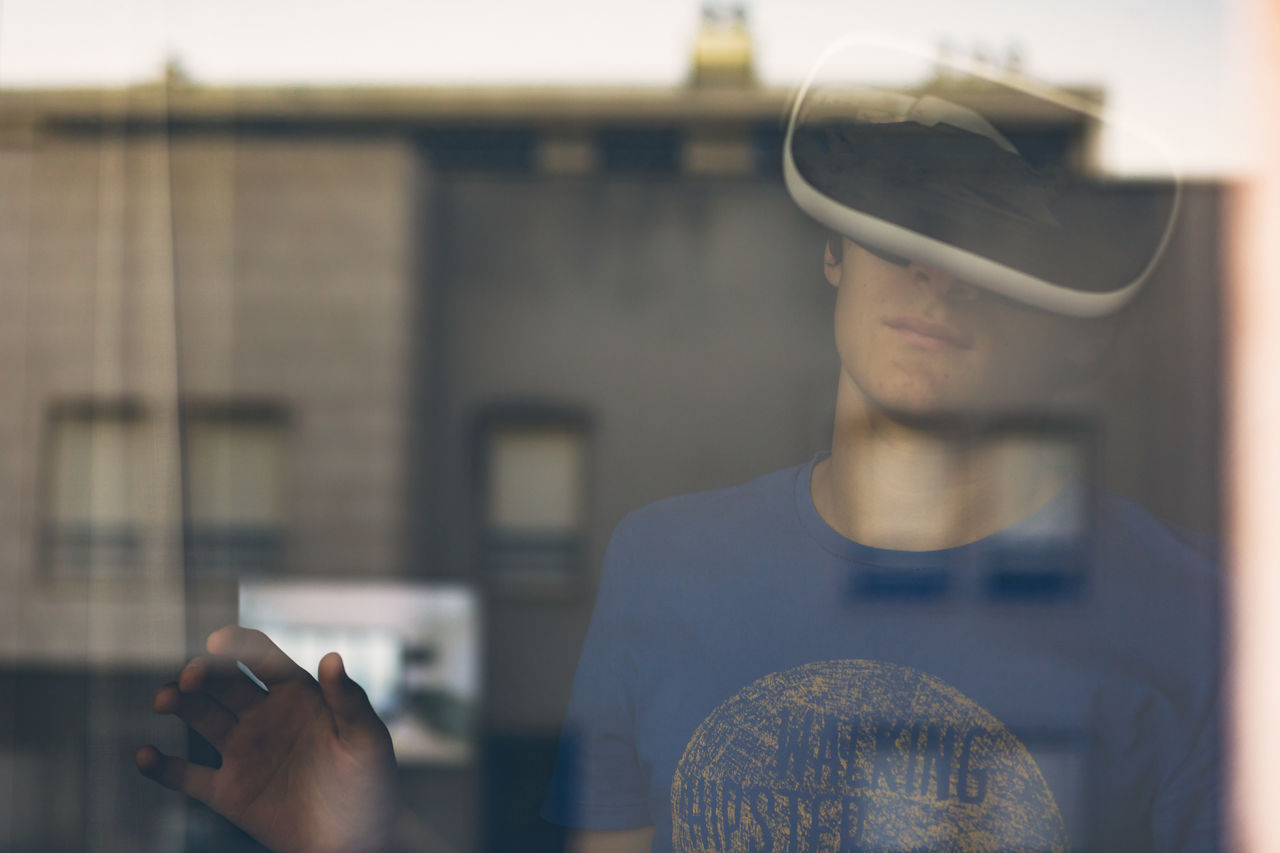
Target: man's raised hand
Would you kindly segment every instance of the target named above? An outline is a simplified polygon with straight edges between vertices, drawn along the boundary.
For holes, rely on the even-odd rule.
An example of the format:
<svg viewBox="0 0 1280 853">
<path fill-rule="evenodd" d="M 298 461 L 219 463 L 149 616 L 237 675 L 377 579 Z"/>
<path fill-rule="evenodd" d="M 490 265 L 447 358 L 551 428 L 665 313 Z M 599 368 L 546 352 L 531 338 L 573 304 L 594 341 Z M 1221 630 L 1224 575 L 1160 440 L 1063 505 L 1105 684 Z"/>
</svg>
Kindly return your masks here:
<svg viewBox="0 0 1280 853">
<path fill-rule="evenodd" d="M 394 757 L 389 733 L 369 703 L 363 689 L 346 675 L 340 656 L 331 652 L 320 661 L 318 681 L 296 664 L 263 633 L 229 625 L 211 634 L 206 645 L 209 655 L 193 659 L 174 682 L 160 688 L 152 704 L 157 712 L 177 716 L 216 747 L 223 761 L 217 770 L 163 754 L 149 745 L 136 752 L 139 771 L 163 785 L 201 801 L 278 853 L 380 853 L 389 846 L 398 810 Z M 269 689 L 265 692 L 236 665 L 241 660 Z"/>
</svg>

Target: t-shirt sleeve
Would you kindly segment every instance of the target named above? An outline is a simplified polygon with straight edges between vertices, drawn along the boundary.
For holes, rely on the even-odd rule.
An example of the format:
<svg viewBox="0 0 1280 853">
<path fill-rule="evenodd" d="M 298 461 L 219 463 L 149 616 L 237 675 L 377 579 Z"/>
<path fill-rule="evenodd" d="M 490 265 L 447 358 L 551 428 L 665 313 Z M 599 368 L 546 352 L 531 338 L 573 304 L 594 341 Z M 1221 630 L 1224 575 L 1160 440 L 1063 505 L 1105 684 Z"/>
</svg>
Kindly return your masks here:
<svg viewBox="0 0 1280 853">
<path fill-rule="evenodd" d="M 1220 678 L 1205 671 L 1198 706 L 1191 719 L 1182 759 L 1161 785 L 1153 806 L 1153 826 L 1156 849 L 1173 853 L 1207 853 L 1223 849 L 1225 828 L 1223 816 L 1223 696 Z"/>
<path fill-rule="evenodd" d="M 653 824 L 647 804 L 648 774 L 637 757 L 634 734 L 633 694 L 635 671 L 633 654 L 638 640 L 628 626 L 636 624 L 637 599 L 626 591 L 634 582 L 632 563 L 635 557 L 620 524 L 606 552 L 598 596 L 577 669 L 559 745 L 556 765 L 541 815 L 555 824 L 587 829 L 627 829 Z"/>
<path fill-rule="evenodd" d="M 1211 853 L 1223 849 L 1222 789 L 1217 758 L 1219 751 L 1217 743 L 1203 743 L 1198 745 L 1178 777 L 1161 792 L 1154 806 L 1154 817 L 1156 849 L 1173 853 Z M 1216 740 L 1216 733 L 1205 732 L 1206 740 Z"/>
<path fill-rule="evenodd" d="M 1198 574 L 1201 585 L 1192 597 L 1193 610 L 1184 616 L 1181 661 L 1187 680 L 1184 734 L 1171 744 L 1170 754 L 1181 756 L 1162 781 L 1153 804 L 1153 833 L 1156 849 L 1173 853 L 1207 853 L 1224 849 L 1225 826 L 1223 800 L 1224 692 L 1222 674 L 1221 592 L 1217 563 L 1210 555 L 1217 554 L 1217 543 L 1207 540 L 1194 550 L 1203 557 Z"/>
</svg>

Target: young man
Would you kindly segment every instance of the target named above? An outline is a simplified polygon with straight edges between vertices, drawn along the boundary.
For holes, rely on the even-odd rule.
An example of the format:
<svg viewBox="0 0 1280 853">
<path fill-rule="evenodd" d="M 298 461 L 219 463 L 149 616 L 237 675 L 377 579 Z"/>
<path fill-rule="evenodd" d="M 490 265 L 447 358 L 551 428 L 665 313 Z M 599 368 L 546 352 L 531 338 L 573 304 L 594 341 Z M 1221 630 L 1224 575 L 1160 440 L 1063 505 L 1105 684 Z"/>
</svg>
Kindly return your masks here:
<svg viewBox="0 0 1280 853">
<path fill-rule="evenodd" d="M 1057 398 L 1097 356 L 1107 329 L 1082 318 L 1115 308 L 1137 283 L 1083 274 L 1076 268 L 1135 269 L 1099 248 L 1081 265 L 1080 250 L 1097 231 L 1101 207 L 1066 202 L 982 117 L 935 98 L 878 103 L 875 120 L 794 122 L 787 143 L 789 188 L 806 210 L 845 235 L 829 240 L 822 265 L 835 293 L 835 338 L 840 364 L 832 447 L 806 463 L 732 488 L 662 501 L 627 516 L 613 536 L 572 696 L 547 818 L 574 827 L 578 851 L 1209 850 L 1217 844 L 1215 580 L 1210 565 L 1137 507 L 1093 489 L 1075 469 L 1070 430 L 1055 429 Z M 210 637 L 209 652 L 156 695 L 156 710 L 178 715 L 220 749 L 222 769 L 197 768 L 146 747 L 137 758 L 143 772 L 210 805 L 279 851 L 389 849 L 398 830 L 391 749 L 384 729 L 334 654 L 322 660 L 318 684 L 258 633 L 229 627 Z M 239 673 L 238 658 L 272 687 L 265 695 Z M 974 167 L 956 178 L 956 156 Z"/>
<path fill-rule="evenodd" d="M 1218 844 L 1216 579 L 1209 563 L 1140 509 L 1094 488 L 1080 475 L 1089 449 L 1065 395 L 1099 364 L 1115 326 L 1106 319 L 1132 297 L 1163 250 L 1176 208 L 1173 194 L 1156 192 L 1141 200 L 1121 187 L 1027 160 L 985 116 L 933 93 L 813 88 L 812 77 L 792 108 L 783 174 L 797 204 L 839 234 L 826 245 L 825 278 L 836 288 L 835 339 L 841 363 L 831 452 L 742 486 L 664 501 L 629 515 L 615 532 L 568 713 L 562 756 L 545 817 L 590 831 L 591 841 L 659 851 L 1048 850 L 1210 850 Z M 968 90 L 991 95 L 1002 81 L 972 79 Z"/>
<path fill-rule="evenodd" d="M 842 364 L 831 453 L 740 487 L 665 501 L 630 515 L 615 534 L 572 700 L 564 755 L 547 818 L 600 831 L 632 829 L 639 849 L 669 850 L 1213 850 L 1216 826 L 1212 573 L 1206 563 L 1136 507 L 1091 490 L 1062 467 L 1052 445 L 978 421 L 977 403 L 1040 395 L 1058 322 L 982 294 L 943 271 L 913 262 L 902 268 L 846 241 L 841 262 L 827 255 L 827 277 L 837 286 L 836 333 Z"/>
</svg>

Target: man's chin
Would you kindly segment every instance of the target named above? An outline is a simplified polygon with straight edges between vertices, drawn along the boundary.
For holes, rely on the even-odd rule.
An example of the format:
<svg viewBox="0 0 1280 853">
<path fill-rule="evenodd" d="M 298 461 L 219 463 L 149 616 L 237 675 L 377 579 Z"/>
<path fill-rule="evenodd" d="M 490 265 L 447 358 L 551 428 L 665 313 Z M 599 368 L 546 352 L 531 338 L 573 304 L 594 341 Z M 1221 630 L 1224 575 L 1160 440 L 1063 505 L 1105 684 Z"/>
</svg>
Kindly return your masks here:
<svg viewBox="0 0 1280 853">
<path fill-rule="evenodd" d="M 956 377 L 944 378 L 921 376 L 893 377 L 888 381 L 860 383 L 850 374 L 846 374 L 853 397 L 859 399 L 868 413 L 911 428 L 944 431 L 969 430 L 976 424 L 1008 418 L 1014 409 L 1025 416 L 1026 405 L 1016 406 L 1012 400 L 996 399 L 969 384 L 955 381 Z"/>
<path fill-rule="evenodd" d="M 1013 403 L 984 405 L 968 404 L 959 405 L 881 404 L 872 403 L 871 409 L 886 420 L 916 431 L 932 433 L 939 436 L 961 437 L 1005 431 L 1009 429 L 1023 430 L 1039 424 L 1059 413 L 1043 404 L 1034 405 Z"/>
<path fill-rule="evenodd" d="M 871 406 L 881 416 L 900 425 L 918 430 L 937 432 L 969 432 L 976 425 L 1000 418 L 1008 414 L 995 407 L 975 402 L 933 398 L 923 399 L 888 399 L 880 398 L 870 400 Z"/>
<path fill-rule="evenodd" d="M 975 421 L 984 418 L 980 410 L 955 407 L 890 406 L 877 407 L 879 412 L 883 417 L 900 425 L 921 431 L 940 432 L 950 432 L 963 431 Z"/>
</svg>

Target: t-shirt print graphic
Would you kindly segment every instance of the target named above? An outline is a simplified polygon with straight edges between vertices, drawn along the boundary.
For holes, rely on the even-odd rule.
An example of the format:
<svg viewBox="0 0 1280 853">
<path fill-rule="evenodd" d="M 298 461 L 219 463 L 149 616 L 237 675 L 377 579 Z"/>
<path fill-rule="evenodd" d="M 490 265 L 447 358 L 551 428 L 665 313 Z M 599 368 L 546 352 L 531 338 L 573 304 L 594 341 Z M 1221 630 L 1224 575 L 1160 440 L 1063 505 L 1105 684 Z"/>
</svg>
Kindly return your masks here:
<svg viewBox="0 0 1280 853">
<path fill-rule="evenodd" d="M 1066 851 L 1068 844 L 1062 815 L 1037 765 L 1023 744 L 993 715 L 941 680 L 906 667 L 864 659 L 814 662 L 760 678 L 717 707 L 698 727 L 676 768 L 671 793 L 674 850 L 682 852 L 765 851 L 772 853 L 850 853 L 854 851 Z"/>
</svg>

